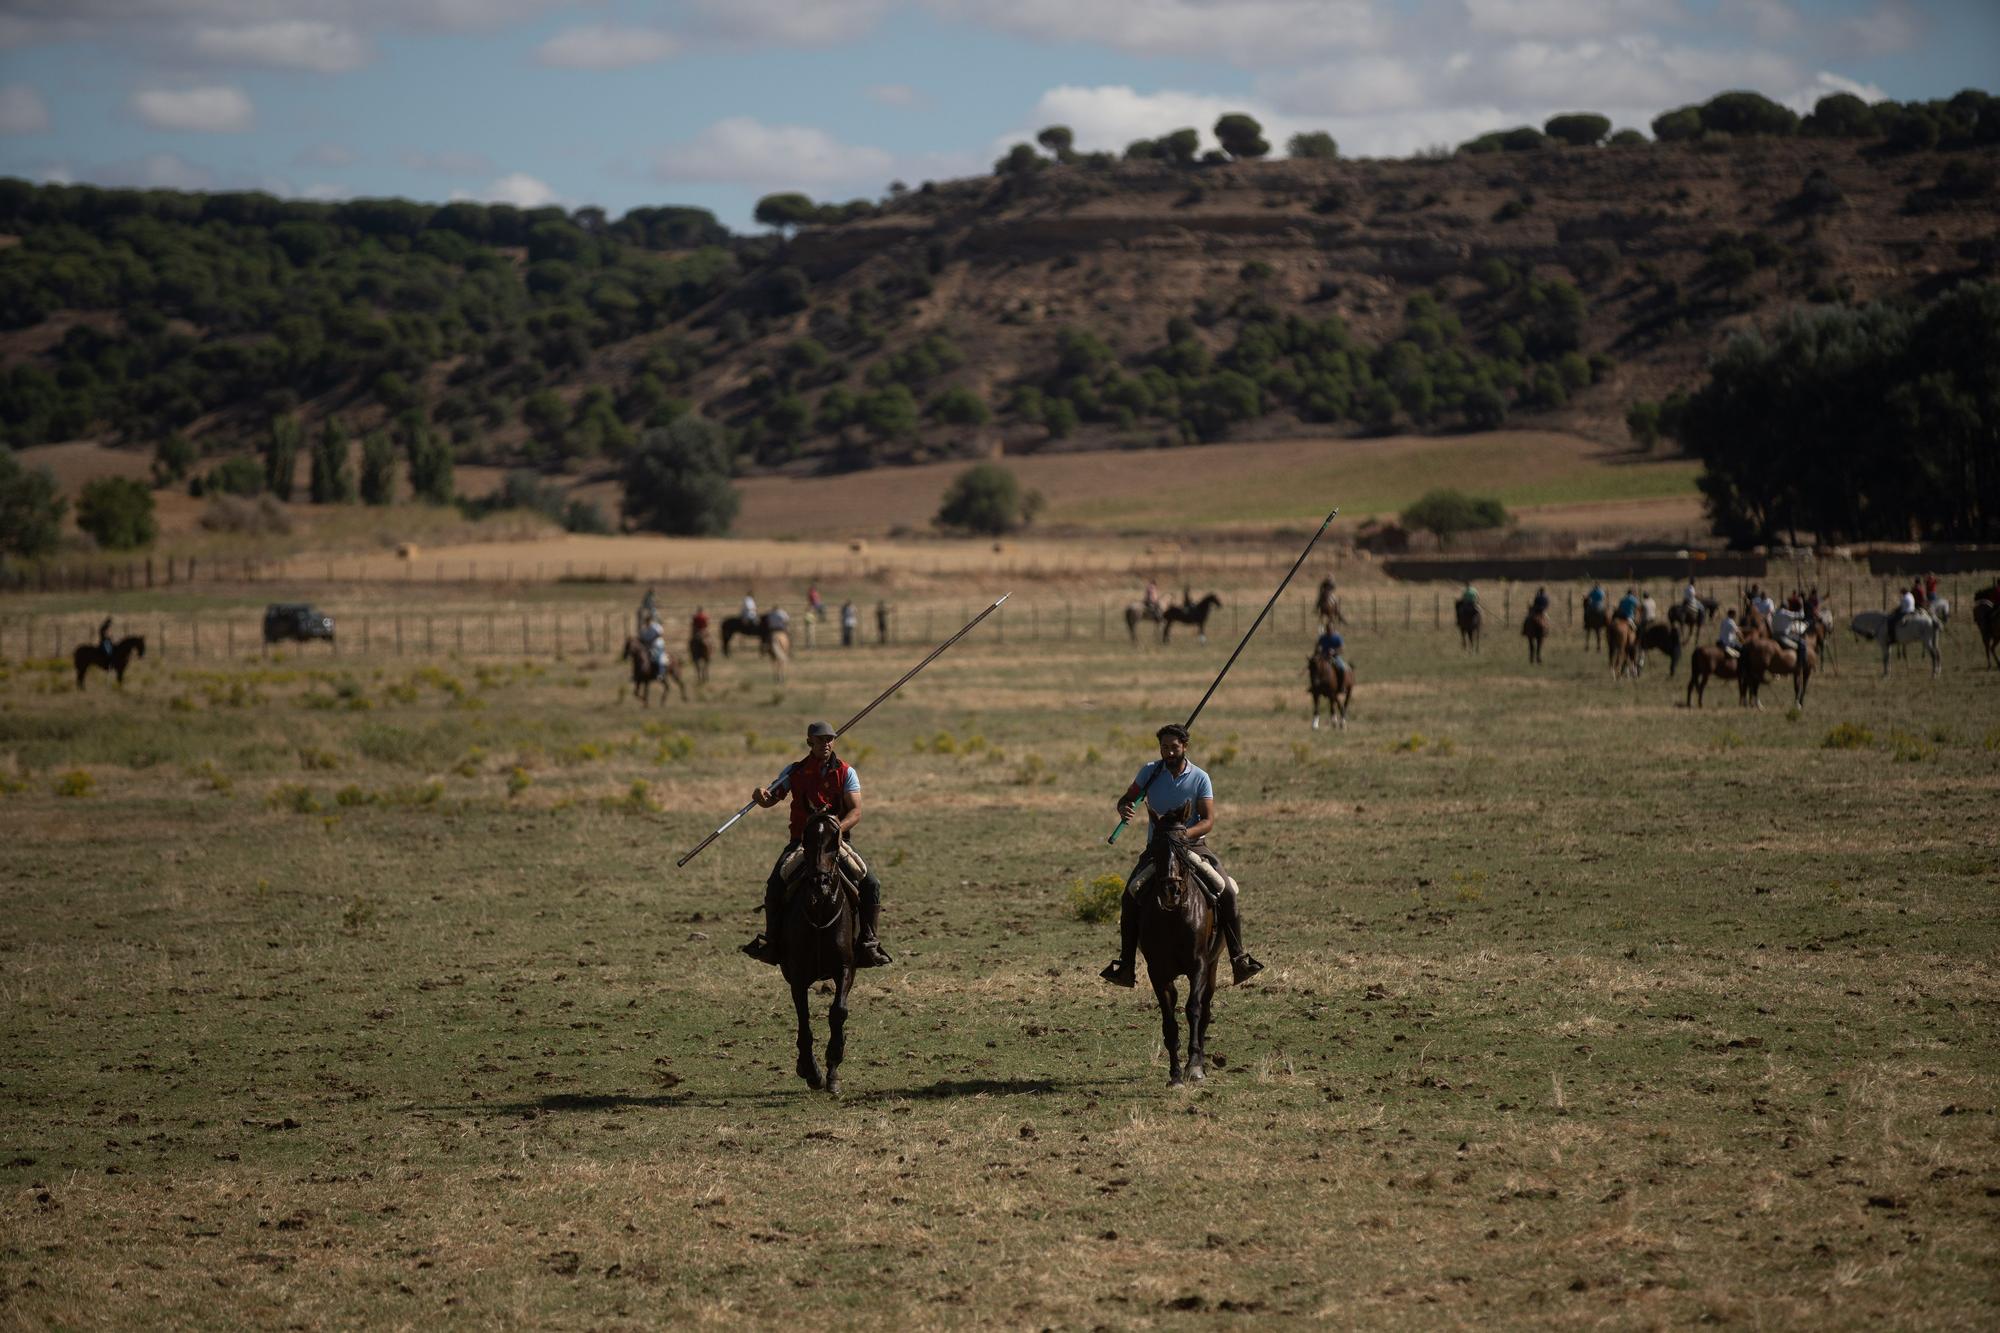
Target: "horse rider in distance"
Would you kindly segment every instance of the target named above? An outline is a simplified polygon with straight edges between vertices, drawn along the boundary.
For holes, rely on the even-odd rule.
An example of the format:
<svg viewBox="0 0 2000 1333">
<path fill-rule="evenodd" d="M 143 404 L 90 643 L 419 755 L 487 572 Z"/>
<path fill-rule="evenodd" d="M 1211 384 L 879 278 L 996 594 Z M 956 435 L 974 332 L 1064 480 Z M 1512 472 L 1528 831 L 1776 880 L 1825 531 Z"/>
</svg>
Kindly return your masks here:
<svg viewBox="0 0 2000 1333">
<path fill-rule="evenodd" d="M 789 863 L 799 851 L 807 822 L 816 810 L 831 810 L 838 815 L 843 842 L 861 817 L 861 786 L 857 770 L 834 754 L 836 732 L 824 721 L 814 721 L 807 729 L 809 756 L 786 767 L 771 784 L 754 789 L 751 800 L 764 809 L 783 801 L 787 786 L 791 796 L 789 840 L 767 879 L 764 905 L 766 930 L 741 949 L 751 957 L 776 966 L 784 960 L 778 937 L 785 907 Z M 854 945 L 856 967 L 883 966 L 893 961 L 880 945 L 877 937 L 881 884 L 872 867 L 863 866 L 859 881 L 861 896 L 861 936 Z"/>
<path fill-rule="evenodd" d="M 107 616 L 100 624 L 98 648 L 108 670 L 114 658 L 115 644 L 110 631 L 114 617 Z"/>
<path fill-rule="evenodd" d="M 1724 610 L 1718 631 L 1716 645 L 1732 659 L 1740 658 L 1742 647 L 1742 641 L 1735 616 L 1735 609 L 1731 607 Z"/>
<path fill-rule="evenodd" d="M 1640 602 L 1635 590 L 1629 587 L 1620 600 L 1613 614 L 1613 619 L 1623 619 L 1636 630 L 1638 623 L 1637 619 L 1640 607 Z"/>
<path fill-rule="evenodd" d="M 1329 626 L 1323 630 L 1315 645 L 1315 654 L 1326 660 L 1340 673 L 1344 675 L 1349 668 L 1342 655 L 1344 644 L 1344 637 Z"/>
<path fill-rule="evenodd" d="M 1145 617 L 1150 620 L 1158 620 L 1163 610 L 1160 599 L 1160 593 L 1156 580 L 1149 577 L 1142 594 L 1141 605 Z"/>
<path fill-rule="evenodd" d="M 1235 881 L 1224 873 L 1204 839 L 1215 823 L 1213 783 L 1208 773 L 1187 760 L 1188 730 L 1178 723 L 1168 723 L 1157 730 L 1160 760 L 1143 765 L 1116 805 L 1120 820 L 1131 821 L 1142 799 L 1149 808 L 1149 847 L 1157 837 L 1175 837 L 1185 850 L 1189 867 L 1214 891 L 1216 918 L 1222 928 L 1236 984 L 1245 983 L 1265 967 L 1243 950 Z M 1129 988 L 1137 985 L 1135 960 L 1140 924 L 1134 882 L 1150 865 L 1150 856 L 1143 850 L 1128 878 L 1121 902 L 1119 955 L 1100 975 L 1110 983 Z"/>
</svg>

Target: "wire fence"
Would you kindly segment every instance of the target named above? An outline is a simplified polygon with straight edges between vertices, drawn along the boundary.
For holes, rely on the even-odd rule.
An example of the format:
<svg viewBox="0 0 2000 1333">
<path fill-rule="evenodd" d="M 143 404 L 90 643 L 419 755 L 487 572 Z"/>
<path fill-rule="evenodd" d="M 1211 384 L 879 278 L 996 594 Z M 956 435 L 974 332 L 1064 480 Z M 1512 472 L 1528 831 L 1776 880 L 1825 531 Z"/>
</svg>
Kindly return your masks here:
<svg viewBox="0 0 2000 1333">
<path fill-rule="evenodd" d="M 510 607 L 366 612 L 339 616 L 333 640 L 303 644 L 265 640 L 263 616 L 254 612 L 139 613 L 116 618 L 116 637 L 142 636 L 148 658 L 201 662 L 258 658 L 274 651 L 342 657 L 484 657 L 615 660 L 636 622 L 625 610 Z M 990 618 L 987 633 L 997 643 L 1124 640 L 1150 642 L 1207 633 L 1235 641 L 1249 626 L 1262 602 L 1236 599 L 1214 608 L 1203 626 L 1183 622 L 1165 626 L 1129 616 L 1138 603 L 1021 598 L 1016 596 Z M 844 629 L 838 612 L 792 617 L 789 635 L 794 654 L 889 644 L 933 643 L 969 620 L 981 604 L 934 599 L 906 604 L 856 605 L 853 626 Z M 1453 584 L 1353 592 L 1341 600 L 1344 634 L 1455 632 Z M 0 615 L 0 660 L 68 659 L 76 648 L 96 645 L 99 619 L 68 615 Z M 1539 584 L 1506 582 L 1487 586 L 1481 596 L 1489 633 L 1515 630 Z M 1885 579 L 1820 589 L 1838 615 L 1893 605 L 1896 585 Z M 1291 589 L 1273 612 L 1266 632 L 1316 633 L 1320 625 L 1311 589 Z M 1549 587 L 1554 627 L 1580 628 L 1585 587 Z M 678 658 L 686 647 L 689 606 L 662 605 L 670 648 Z M 1969 618 L 1971 592 L 1992 586 L 1990 577 L 1940 585 L 1961 618 Z M 1656 597 L 1663 613 L 1671 597 Z"/>
</svg>

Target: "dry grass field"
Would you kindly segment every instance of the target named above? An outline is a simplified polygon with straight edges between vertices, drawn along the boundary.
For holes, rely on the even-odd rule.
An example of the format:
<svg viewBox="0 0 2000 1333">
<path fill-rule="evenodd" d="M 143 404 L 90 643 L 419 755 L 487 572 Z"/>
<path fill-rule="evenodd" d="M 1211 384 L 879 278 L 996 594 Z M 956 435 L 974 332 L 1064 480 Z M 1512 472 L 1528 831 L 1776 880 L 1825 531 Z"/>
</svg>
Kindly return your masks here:
<svg viewBox="0 0 2000 1333">
<path fill-rule="evenodd" d="M 501 1326 L 1181 1327 L 1243 1315 L 1353 1327 L 1688 1325 L 1986 1328 L 2000 1309 L 2000 913 L 1992 812 L 2000 792 L 2000 680 L 1954 630 L 1943 677 L 1843 652 L 1803 712 L 1678 709 L 1679 680 L 1619 685 L 1564 632 L 1537 669 L 1504 631 L 1475 659 L 1427 627 L 1349 635 L 1361 682 L 1346 733 L 1307 729 L 1297 609 L 1289 600 L 1201 718 L 1195 748 L 1221 789 L 1216 848 L 1243 884 L 1250 943 L 1272 970 L 1219 998 L 1208 1084 L 1169 1092 L 1150 997 L 1098 982 L 1113 932 L 1072 910 L 1077 886 L 1130 864 L 1102 838 L 1155 725 L 1188 709 L 1232 645 L 971 637 L 843 743 L 868 790 L 859 843 L 887 882 L 885 941 L 899 961 L 857 987 L 842 1100 L 808 1092 L 792 1073 L 790 1010 L 774 972 L 741 958 L 781 819 L 761 812 L 681 872 L 671 862 L 789 757 L 808 719 L 841 720 L 921 653 L 914 643 L 803 653 L 784 687 L 753 661 L 731 658 L 692 702 L 640 711 L 602 659 L 286 652 L 266 661 L 142 660 L 121 692 L 0 644 L 0 1191 L 0 1318 L 18 1327 Z M 628 592 L 579 587 L 570 605 L 626 608 Z"/>
</svg>

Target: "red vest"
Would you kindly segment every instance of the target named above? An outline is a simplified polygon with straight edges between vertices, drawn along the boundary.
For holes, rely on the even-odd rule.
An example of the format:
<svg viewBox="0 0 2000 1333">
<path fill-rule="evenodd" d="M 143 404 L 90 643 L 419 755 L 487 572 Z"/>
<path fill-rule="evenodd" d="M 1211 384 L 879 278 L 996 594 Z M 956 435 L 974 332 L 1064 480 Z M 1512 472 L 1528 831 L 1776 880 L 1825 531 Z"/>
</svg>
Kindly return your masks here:
<svg viewBox="0 0 2000 1333">
<path fill-rule="evenodd" d="M 821 808 L 840 814 L 841 799 L 850 766 L 835 755 L 823 768 L 813 766 L 809 758 L 798 762 L 791 771 L 790 839 L 795 842 L 801 839 L 808 819 Z"/>
</svg>

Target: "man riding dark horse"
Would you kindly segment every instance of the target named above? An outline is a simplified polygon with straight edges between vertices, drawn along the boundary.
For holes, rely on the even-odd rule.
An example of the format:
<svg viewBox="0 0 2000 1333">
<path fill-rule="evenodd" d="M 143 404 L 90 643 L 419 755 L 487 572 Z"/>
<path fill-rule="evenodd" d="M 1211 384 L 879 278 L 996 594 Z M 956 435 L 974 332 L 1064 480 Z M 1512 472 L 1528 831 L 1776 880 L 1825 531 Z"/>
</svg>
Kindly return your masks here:
<svg viewBox="0 0 2000 1333">
<path fill-rule="evenodd" d="M 766 809 L 782 800 L 788 787 L 791 795 L 789 840 L 767 879 L 765 902 L 765 931 L 743 947 L 744 954 L 777 966 L 783 959 L 779 938 L 789 880 L 802 859 L 798 855 L 808 820 L 818 810 L 832 811 L 839 817 L 845 865 L 857 877 L 862 909 L 861 938 L 855 944 L 855 966 L 878 967 L 893 961 L 877 941 L 881 886 L 877 874 L 854 854 L 844 839 L 861 818 L 859 773 L 834 753 L 836 734 L 829 724 L 815 720 L 806 731 L 809 756 L 788 766 L 770 785 L 753 790 L 752 801 Z"/>
<path fill-rule="evenodd" d="M 100 624 L 98 649 L 102 653 L 106 669 L 109 669 L 114 656 L 115 644 L 110 631 L 113 621 L 112 617 L 107 616 Z"/>
<path fill-rule="evenodd" d="M 1188 730 L 1180 724 L 1170 723 L 1157 730 L 1160 758 L 1143 766 L 1116 805 L 1121 820 L 1131 820 L 1141 800 L 1147 805 L 1149 818 L 1148 851 L 1142 852 L 1129 875 L 1121 902 L 1120 955 L 1100 973 L 1107 982 L 1128 988 L 1136 985 L 1136 956 L 1140 924 L 1137 893 L 1144 887 L 1153 864 L 1156 840 L 1170 837 L 1185 855 L 1186 864 L 1206 885 L 1215 902 L 1216 917 L 1224 933 L 1235 982 L 1242 985 L 1265 967 L 1243 950 L 1235 880 L 1225 874 L 1204 839 L 1215 823 L 1213 783 L 1208 773 L 1187 760 Z"/>
</svg>

